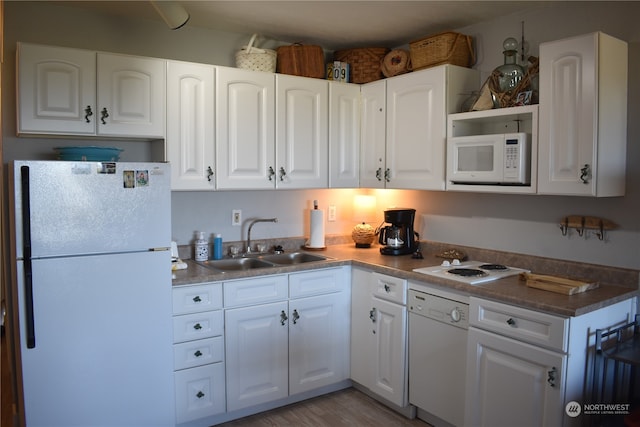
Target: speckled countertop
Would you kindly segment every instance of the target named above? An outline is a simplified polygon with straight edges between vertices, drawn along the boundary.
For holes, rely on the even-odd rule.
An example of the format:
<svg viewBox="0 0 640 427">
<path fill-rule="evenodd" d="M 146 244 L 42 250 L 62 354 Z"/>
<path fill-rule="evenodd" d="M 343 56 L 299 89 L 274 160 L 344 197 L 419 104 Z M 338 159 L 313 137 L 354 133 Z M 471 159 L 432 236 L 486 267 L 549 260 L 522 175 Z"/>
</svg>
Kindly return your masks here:
<svg viewBox="0 0 640 427">
<path fill-rule="evenodd" d="M 467 254 L 469 259 L 527 269 L 540 274 L 553 274 L 600 282 L 599 288 L 569 296 L 528 287 L 516 276 L 476 285 L 467 284 L 413 272 L 413 269 L 437 265 L 443 260 L 435 255 L 454 246 L 431 242 L 422 242 L 423 259 L 413 259 L 411 255 L 401 256 L 384 256 L 379 253 L 379 246 L 375 245 L 367 249 L 356 249 L 352 243 L 329 245 L 326 250 L 310 252 L 332 258 L 327 261 L 223 273 L 208 268 L 187 259 L 188 269 L 175 271 L 174 286 L 221 281 L 271 274 L 279 274 L 344 265 L 361 266 L 381 273 L 454 290 L 470 295 L 494 300 L 562 316 L 578 316 L 635 296 L 639 296 L 640 271 L 609 267 L 466 247 L 455 246 Z"/>
</svg>

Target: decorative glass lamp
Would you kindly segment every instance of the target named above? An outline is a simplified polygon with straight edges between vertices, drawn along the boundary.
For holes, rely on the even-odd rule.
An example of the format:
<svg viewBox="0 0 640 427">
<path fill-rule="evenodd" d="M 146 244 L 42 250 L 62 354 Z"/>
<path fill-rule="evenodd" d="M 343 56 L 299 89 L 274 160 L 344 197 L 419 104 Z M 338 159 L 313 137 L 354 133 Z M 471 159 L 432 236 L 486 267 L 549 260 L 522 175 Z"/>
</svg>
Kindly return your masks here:
<svg viewBox="0 0 640 427">
<path fill-rule="evenodd" d="M 369 248 L 375 239 L 375 229 L 368 223 L 375 219 L 375 214 L 376 200 L 375 196 L 369 195 L 356 195 L 354 198 L 353 210 L 354 214 L 354 220 L 359 222 L 353 229 L 352 233 L 352 237 L 355 243 L 355 248 Z"/>
</svg>

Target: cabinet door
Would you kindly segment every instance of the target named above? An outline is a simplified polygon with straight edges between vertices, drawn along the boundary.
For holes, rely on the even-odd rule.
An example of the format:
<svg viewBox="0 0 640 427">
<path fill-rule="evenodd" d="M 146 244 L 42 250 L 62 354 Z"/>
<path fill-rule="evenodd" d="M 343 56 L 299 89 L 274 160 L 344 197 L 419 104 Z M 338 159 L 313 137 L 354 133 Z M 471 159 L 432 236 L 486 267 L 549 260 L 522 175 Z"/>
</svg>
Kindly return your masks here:
<svg viewBox="0 0 640 427">
<path fill-rule="evenodd" d="M 624 196 L 626 156 L 627 78 L 627 44 L 599 32 L 582 36 L 540 44 L 540 115 L 538 193 L 553 194 L 607 196 Z"/>
<path fill-rule="evenodd" d="M 564 407 L 563 400 L 565 383 L 564 378 L 566 355 L 557 353 L 474 328 L 470 328 L 468 338 L 467 373 L 465 425 L 494 427 L 507 426 L 534 426 L 538 427 L 562 425 Z"/>
<path fill-rule="evenodd" d="M 284 189 L 301 188 L 328 188 L 328 82 L 324 80 L 278 74 L 276 78 L 277 91 L 276 96 L 276 160 L 277 170 L 276 187 Z"/>
<path fill-rule="evenodd" d="M 342 381 L 349 377 L 349 318 L 350 314 L 348 294 L 342 292 L 306 298 L 291 300 L 289 304 L 289 391 L 292 395 Z"/>
<path fill-rule="evenodd" d="M 357 268 L 353 268 L 351 278 L 352 285 L 351 296 L 351 358 L 350 375 L 352 380 L 370 389 L 372 388 L 374 373 L 374 359 L 372 356 L 372 350 L 375 345 L 375 320 L 369 284 L 371 280 L 371 272 L 363 270 Z"/>
<path fill-rule="evenodd" d="M 445 190 L 445 173 L 446 109 L 445 93 L 446 81 L 446 67 L 438 67 L 387 79 L 387 93 L 386 166 L 389 170 L 389 181 L 385 187 L 390 188 Z"/>
<path fill-rule="evenodd" d="M 221 362 L 175 372 L 176 420 L 178 424 L 188 421 L 194 420 L 225 412 L 225 386 L 224 363 Z"/>
<path fill-rule="evenodd" d="M 18 133 L 68 134 L 91 135 L 95 133 L 97 116 L 95 104 L 96 64 L 96 53 L 91 51 L 19 43 L 17 50 L 18 91 L 17 96 L 18 107 L 17 111 Z"/>
<path fill-rule="evenodd" d="M 389 302 L 371 296 L 374 320 L 374 327 L 372 331 L 374 338 L 374 348 L 370 349 L 369 357 L 373 357 L 374 369 L 373 383 L 370 388 L 373 392 L 395 404 L 401 407 L 406 406 L 408 402 L 407 395 L 407 326 L 407 307 Z"/>
<path fill-rule="evenodd" d="M 165 138 L 165 113 L 166 61 L 159 59 L 102 53 L 98 53 L 97 58 L 98 70 L 97 75 L 98 109 L 95 113 L 98 124 L 98 134 L 106 136 L 133 136 L 151 138 Z"/>
<path fill-rule="evenodd" d="M 217 164 L 216 171 L 217 188 L 222 189 L 272 189 L 275 185 L 275 174 L 270 172 L 275 169 L 275 79 L 273 74 L 261 72 L 222 67 L 217 67 L 216 94 L 216 154 Z"/>
<path fill-rule="evenodd" d="M 211 190 L 215 189 L 214 170 L 215 164 L 214 149 L 214 67 L 207 65 L 173 61 L 169 61 L 167 65 L 167 133 L 166 142 L 167 158 L 171 165 L 171 190 Z"/>
<path fill-rule="evenodd" d="M 226 310 L 225 324 L 227 388 L 227 411 L 229 412 L 286 397 L 288 393 L 288 342 L 287 301 Z"/>
<path fill-rule="evenodd" d="M 360 134 L 360 86 L 329 81 L 329 188 L 351 188 L 358 187 L 359 182 Z"/>
<path fill-rule="evenodd" d="M 362 108 L 361 115 L 362 119 L 360 153 L 360 187 L 379 188 L 384 188 L 385 184 L 386 156 L 385 150 L 386 140 L 386 80 L 382 80 L 366 84 L 361 86 Z"/>
</svg>

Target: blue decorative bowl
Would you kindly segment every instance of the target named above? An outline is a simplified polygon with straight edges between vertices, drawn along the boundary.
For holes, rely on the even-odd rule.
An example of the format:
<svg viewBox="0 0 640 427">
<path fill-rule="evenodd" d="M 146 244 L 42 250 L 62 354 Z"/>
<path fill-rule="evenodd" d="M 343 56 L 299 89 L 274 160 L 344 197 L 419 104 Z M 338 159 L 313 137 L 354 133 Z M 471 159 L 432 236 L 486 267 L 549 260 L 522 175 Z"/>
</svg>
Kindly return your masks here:
<svg viewBox="0 0 640 427">
<path fill-rule="evenodd" d="M 120 154 L 124 150 L 119 148 L 113 147 L 83 146 L 75 146 L 73 147 L 55 147 L 54 150 L 56 151 L 58 160 L 73 161 L 86 161 L 109 162 L 115 162 L 119 160 Z"/>
</svg>

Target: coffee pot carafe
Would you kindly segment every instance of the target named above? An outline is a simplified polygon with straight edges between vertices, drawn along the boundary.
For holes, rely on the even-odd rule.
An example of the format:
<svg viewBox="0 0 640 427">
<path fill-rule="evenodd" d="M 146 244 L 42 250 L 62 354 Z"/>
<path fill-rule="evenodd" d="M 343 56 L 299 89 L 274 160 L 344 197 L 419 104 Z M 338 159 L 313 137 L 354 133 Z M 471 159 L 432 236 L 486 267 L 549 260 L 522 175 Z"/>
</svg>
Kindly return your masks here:
<svg viewBox="0 0 640 427">
<path fill-rule="evenodd" d="M 399 255 L 410 254 L 416 251 L 418 247 L 418 243 L 416 239 L 417 235 L 413 230 L 413 226 L 415 214 L 415 209 L 408 209 L 395 208 L 384 211 L 384 215 L 385 223 L 390 223 L 391 225 L 381 227 L 379 231 L 379 243 L 383 245 L 380 249 L 381 254 L 390 255 Z"/>
</svg>

